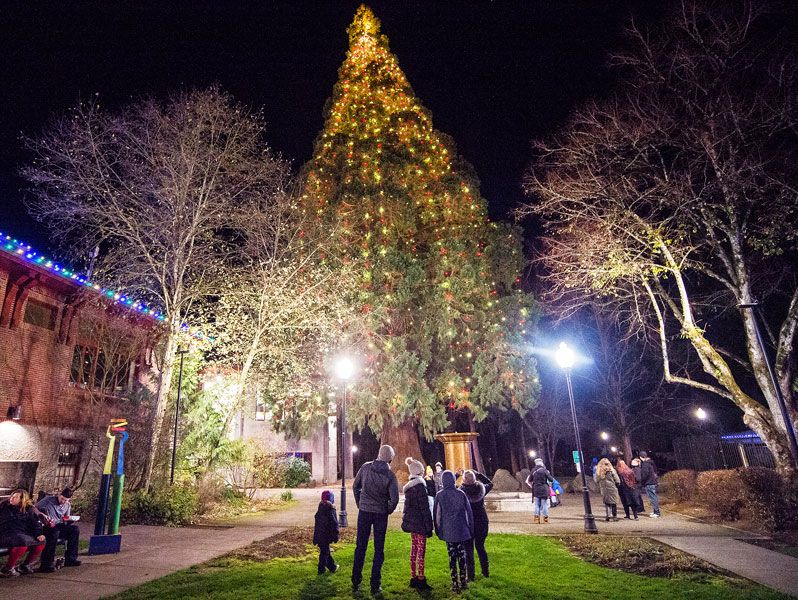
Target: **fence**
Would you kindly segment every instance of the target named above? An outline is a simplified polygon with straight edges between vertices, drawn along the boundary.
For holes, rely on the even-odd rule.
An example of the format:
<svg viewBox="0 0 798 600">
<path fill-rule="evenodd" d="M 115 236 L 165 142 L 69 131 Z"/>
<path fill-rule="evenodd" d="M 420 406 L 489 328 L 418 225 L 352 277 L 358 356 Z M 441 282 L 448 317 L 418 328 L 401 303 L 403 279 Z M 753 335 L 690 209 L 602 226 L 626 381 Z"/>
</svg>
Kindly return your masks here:
<svg viewBox="0 0 798 600">
<path fill-rule="evenodd" d="M 760 466 L 774 468 L 775 464 L 772 454 L 756 435 L 751 433 L 745 433 L 721 436 L 709 435 L 676 438 L 673 443 L 675 456 L 678 468 L 702 471 L 718 469 Z"/>
</svg>

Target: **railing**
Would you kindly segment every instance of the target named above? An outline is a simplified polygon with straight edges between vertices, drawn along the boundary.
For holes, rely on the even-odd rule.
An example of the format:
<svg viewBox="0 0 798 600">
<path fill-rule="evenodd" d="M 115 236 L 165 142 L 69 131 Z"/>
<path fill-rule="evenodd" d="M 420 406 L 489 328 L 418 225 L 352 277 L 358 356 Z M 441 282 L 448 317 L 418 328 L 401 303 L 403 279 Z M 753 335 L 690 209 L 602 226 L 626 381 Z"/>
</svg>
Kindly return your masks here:
<svg viewBox="0 0 798 600">
<path fill-rule="evenodd" d="M 775 467 L 773 456 L 765 444 L 758 442 L 725 440 L 715 435 L 696 436 L 676 438 L 673 443 L 674 452 L 678 468 L 700 471 L 759 466 L 771 468 Z"/>
</svg>

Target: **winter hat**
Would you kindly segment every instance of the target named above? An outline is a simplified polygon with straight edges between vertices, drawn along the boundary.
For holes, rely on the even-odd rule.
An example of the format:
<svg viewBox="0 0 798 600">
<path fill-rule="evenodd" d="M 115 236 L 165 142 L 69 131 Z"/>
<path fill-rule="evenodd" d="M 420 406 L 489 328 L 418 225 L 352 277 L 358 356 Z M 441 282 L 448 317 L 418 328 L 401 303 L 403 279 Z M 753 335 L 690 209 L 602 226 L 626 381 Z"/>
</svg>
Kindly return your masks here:
<svg viewBox="0 0 798 600">
<path fill-rule="evenodd" d="M 476 483 L 476 476 L 473 470 L 465 470 L 462 475 L 462 483 L 470 485 Z"/>
<path fill-rule="evenodd" d="M 394 459 L 395 453 L 394 449 L 389 445 L 382 445 L 379 450 L 378 455 L 378 460 L 383 461 L 389 463 Z"/>
<path fill-rule="evenodd" d="M 409 473 L 411 477 L 416 476 L 421 477 L 424 473 L 424 466 L 420 461 L 415 460 L 411 457 L 406 457 L 405 463 L 409 469 Z"/>
<path fill-rule="evenodd" d="M 328 490 L 324 490 L 321 495 L 321 501 L 323 502 L 327 502 L 334 503 L 334 494 L 332 491 Z"/>
<path fill-rule="evenodd" d="M 648 458 L 648 455 L 646 451 L 640 451 L 639 453 L 639 457 L 642 459 L 644 459 Z"/>
<path fill-rule="evenodd" d="M 442 474 L 442 484 L 445 489 L 450 488 L 454 489 L 456 479 L 455 474 L 449 470 L 445 470 Z"/>
<path fill-rule="evenodd" d="M 534 464 L 537 466 L 544 466 L 544 462 L 543 462 L 542 458 L 537 458 L 534 460 Z"/>
<path fill-rule="evenodd" d="M 73 495 L 73 490 L 69 487 L 65 487 L 62 491 L 60 495 L 61 495 L 66 498 L 71 498 Z"/>
<path fill-rule="evenodd" d="M 436 471 L 439 467 L 442 471 L 443 470 L 443 466 L 440 462 L 436 462 L 435 465 Z"/>
</svg>

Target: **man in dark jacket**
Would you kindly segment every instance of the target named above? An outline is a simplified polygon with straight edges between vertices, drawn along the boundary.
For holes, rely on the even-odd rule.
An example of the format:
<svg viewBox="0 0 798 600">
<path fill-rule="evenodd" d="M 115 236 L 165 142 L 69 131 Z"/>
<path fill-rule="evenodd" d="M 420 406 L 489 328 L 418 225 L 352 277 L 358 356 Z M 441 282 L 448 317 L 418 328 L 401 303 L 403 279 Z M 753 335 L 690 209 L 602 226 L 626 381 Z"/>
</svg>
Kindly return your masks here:
<svg viewBox="0 0 798 600">
<path fill-rule="evenodd" d="M 489 524 L 488 516 L 485 508 L 484 501 L 486 494 L 490 492 L 493 486 L 492 481 L 483 474 L 467 469 L 463 474 L 460 488 L 466 495 L 471 505 L 474 522 L 474 538 L 466 543 L 466 564 L 469 581 L 474 581 L 475 575 L 474 546 L 478 555 L 483 577 L 489 577 L 489 566 L 488 557 L 484 544 L 488 534 Z"/>
<path fill-rule="evenodd" d="M 647 452 L 641 451 L 639 455 L 640 459 L 640 487 L 644 489 L 652 507 L 652 511 L 649 516 L 652 518 L 658 518 L 661 516 L 657 492 L 658 479 L 656 466 L 652 460 L 648 457 Z"/>
<path fill-rule="evenodd" d="M 319 546 L 318 574 L 322 575 L 327 568 L 331 573 L 335 573 L 339 567 L 333 560 L 329 546 L 339 540 L 339 526 L 334 505 L 334 494 L 328 490 L 322 491 L 321 500 L 315 518 L 313 544 Z"/>
<path fill-rule="evenodd" d="M 391 446 L 383 445 L 380 449 L 376 460 L 366 463 L 359 469 L 353 484 L 353 492 L 358 509 L 357 536 L 352 575 L 352 583 L 353 591 L 358 588 L 362 580 L 362 572 L 364 561 L 372 526 L 374 530 L 374 555 L 370 582 L 372 595 L 381 593 L 381 570 L 384 559 L 384 545 L 389 515 L 396 509 L 399 499 L 398 483 L 396 477 L 388 466 L 396 454 Z"/>
<path fill-rule="evenodd" d="M 65 566 L 70 567 L 80 566 L 81 562 L 78 558 L 79 540 L 79 529 L 77 524 L 67 519 L 71 516 L 71 498 L 73 494 L 71 488 L 66 487 L 59 494 L 45 497 L 36 504 L 36 508 L 43 514 L 47 522 L 43 530 L 46 541 L 46 545 L 41 557 L 40 572 L 48 573 L 56 570 L 54 565 L 56 546 L 59 539 L 66 540 Z"/>
</svg>

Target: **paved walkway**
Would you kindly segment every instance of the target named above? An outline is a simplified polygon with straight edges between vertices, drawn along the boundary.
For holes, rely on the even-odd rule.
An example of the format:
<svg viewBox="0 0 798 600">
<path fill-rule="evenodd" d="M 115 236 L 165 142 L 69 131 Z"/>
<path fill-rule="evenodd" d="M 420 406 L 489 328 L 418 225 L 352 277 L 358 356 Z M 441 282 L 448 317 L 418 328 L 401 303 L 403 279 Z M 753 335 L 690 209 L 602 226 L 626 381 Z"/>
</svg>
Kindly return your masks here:
<svg viewBox="0 0 798 600">
<path fill-rule="evenodd" d="M 299 503 L 285 509 L 237 519 L 231 527 L 214 529 L 126 526 L 122 528 L 123 540 L 122 552 L 114 555 L 82 556 L 83 566 L 76 568 L 65 568 L 53 574 L 34 575 L 0 581 L 0 598 L 28 597 L 60 597 L 78 600 L 92 600 L 113 594 L 223 554 L 256 540 L 268 537 L 293 526 L 311 526 L 320 490 L 299 490 L 294 492 Z M 798 560 L 739 540 L 758 536 L 729 527 L 707 524 L 665 510 L 660 520 L 643 516 L 637 521 L 604 522 L 602 504 L 594 502 L 594 512 L 601 515 L 596 522 L 600 533 L 650 537 L 693 554 L 722 568 L 781 591 L 798 596 Z M 490 513 L 491 532 L 549 535 L 581 533 L 584 525 L 581 497 L 568 495 L 560 507 L 552 509 L 549 525 L 534 525 L 530 512 Z M 356 522 L 356 509 L 350 495 L 349 518 L 352 527 Z M 402 514 L 398 511 L 390 519 L 390 526 L 399 529 Z"/>
</svg>

